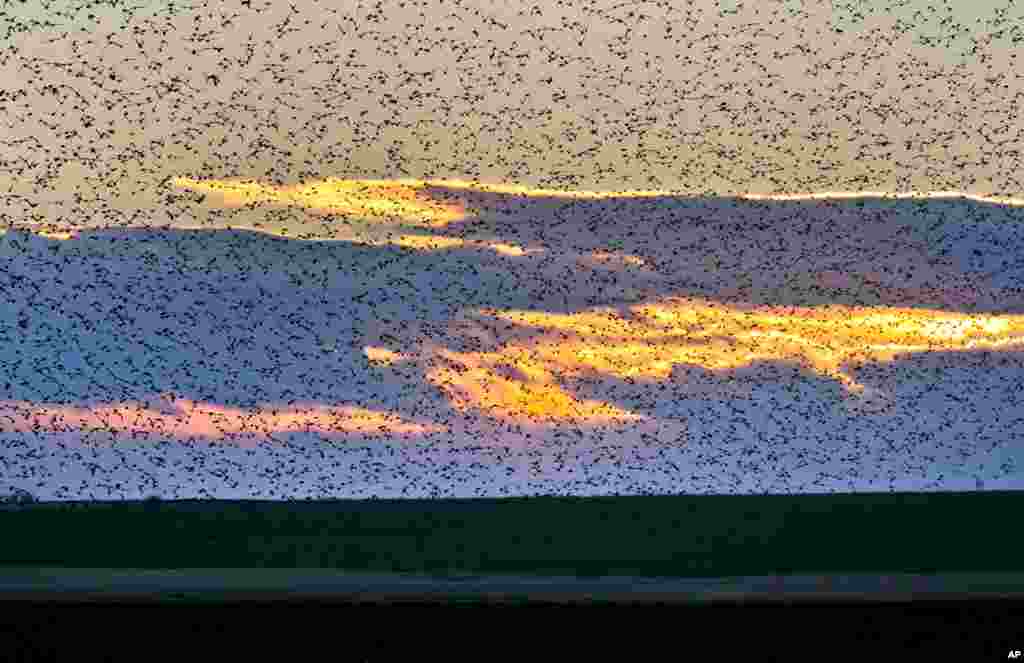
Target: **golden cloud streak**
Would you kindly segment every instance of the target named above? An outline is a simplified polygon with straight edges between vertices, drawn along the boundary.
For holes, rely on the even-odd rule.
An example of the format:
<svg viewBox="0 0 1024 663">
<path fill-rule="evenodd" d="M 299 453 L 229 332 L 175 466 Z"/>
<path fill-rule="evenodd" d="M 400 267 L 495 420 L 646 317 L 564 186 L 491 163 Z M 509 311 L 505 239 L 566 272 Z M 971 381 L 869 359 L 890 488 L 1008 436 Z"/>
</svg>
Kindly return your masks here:
<svg viewBox="0 0 1024 663">
<path fill-rule="evenodd" d="M 912 308 L 875 309 L 867 307 L 735 307 L 694 299 L 668 298 L 662 301 L 631 307 L 633 319 L 620 317 L 613 308 L 564 315 L 530 311 L 480 311 L 480 320 L 503 321 L 507 334 L 533 336 L 528 342 L 509 342 L 494 352 L 455 352 L 444 348 L 439 339 L 422 338 L 421 353 L 367 355 L 385 365 L 399 360 L 423 362 L 428 380 L 447 394 L 456 410 L 476 410 L 493 417 L 518 421 L 595 424 L 642 420 L 646 417 L 598 400 L 576 399 L 559 382 L 604 376 L 658 382 L 670 381 L 685 391 L 740 396 L 750 388 L 723 378 L 720 384 L 690 384 L 701 377 L 685 370 L 688 365 L 718 372 L 738 369 L 758 361 L 793 361 L 804 368 L 838 381 L 853 400 L 849 407 L 863 413 L 886 405 L 887 394 L 867 389 L 851 373 L 867 362 L 890 362 L 909 353 L 957 350 L 1024 348 L 1024 315 L 973 315 Z"/>
<path fill-rule="evenodd" d="M 512 257 L 520 257 L 529 253 L 542 252 L 542 249 L 531 249 L 527 250 L 517 246 L 504 243 L 488 242 L 450 237 L 431 235 L 420 236 L 416 235 L 402 235 L 392 239 L 389 243 L 407 248 L 426 251 L 460 248 L 473 248 L 490 250 L 501 255 Z"/>
<path fill-rule="evenodd" d="M 425 190 L 429 187 L 530 197 L 581 199 L 636 198 L 667 196 L 694 197 L 692 193 L 669 190 L 594 191 L 545 189 L 509 184 L 491 184 L 458 179 L 351 179 L 327 178 L 306 184 L 290 185 L 263 184 L 253 181 L 207 180 L 179 177 L 171 181 L 177 186 L 199 192 L 219 194 L 225 206 L 240 206 L 266 203 L 300 206 L 311 210 L 376 217 L 395 216 L 411 221 L 429 220 L 431 225 L 440 227 L 465 217 L 466 209 L 461 203 L 452 203 L 433 200 Z M 1024 206 L 1024 198 L 985 196 L 954 191 L 908 192 L 876 192 L 860 191 L 783 194 L 735 194 L 741 199 L 782 201 L 876 197 L 890 199 L 962 198 L 1014 206 Z"/>
<path fill-rule="evenodd" d="M 354 407 L 266 408 L 250 411 L 162 395 L 158 404 L 127 403 L 89 407 L 51 406 L 16 401 L 0 402 L 0 432 L 46 432 L 105 431 L 117 435 L 156 435 L 178 438 L 194 437 L 221 440 L 230 436 L 252 436 L 257 438 L 287 432 L 313 432 L 323 434 L 346 434 L 415 435 L 446 430 L 439 426 L 405 422 L 393 414 Z"/>
<path fill-rule="evenodd" d="M 511 184 L 487 183 L 458 179 L 356 179 L 326 178 L 302 184 L 280 185 L 253 180 L 201 179 L 182 176 L 171 179 L 173 186 L 215 196 L 215 203 L 226 208 L 267 205 L 303 208 L 314 213 L 352 215 L 374 221 L 396 221 L 437 229 L 466 218 L 470 211 L 463 202 L 432 199 L 429 188 L 436 187 L 458 191 L 499 193 L 511 196 L 575 199 L 637 198 L 665 196 L 696 197 L 692 192 L 665 190 L 594 191 L 546 189 Z M 741 199 L 783 201 L 863 198 L 906 199 L 960 198 L 1012 206 L 1024 206 L 1024 198 L 985 196 L 955 191 L 907 192 L 839 192 L 789 194 L 731 194 Z M 32 224 L 29 229 L 38 234 L 54 239 L 66 240 L 75 238 L 81 229 L 68 224 Z M 387 242 L 428 249 L 442 248 L 446 240 L 456 245 L 467 240 L 434 236 L 430 240 L 405 235 Z M 505 255 L 522 255 L 525 249 L 505 244 L 493 244 L 488 248 Z"/>
<path fill-rule="evenodd" d="M 460 353 L 441 350 L 438 355 L 446 365 L 432 367 L 427 373 L 428 380 L 447 394 L 454 408 L 463 411 L 474 408 L 489 416 L 526 423 L 578 423 L 590 425 L 645 420 L 644 416 L 630 412 L 599 400 L 589 399 L 578 399 L 565 391 L 555 382 L 555 374 L 549 362 L 533 358 L 524 349 L 512 347 L 498 353 Z M 507 368 L 512 368 L 518 375 L 507 376 Z"/>
<path fill-rule="evenodd" d="M 436 201 L 421 193 L 427 182 L 415 180 L 348 180 L 329 178 L 306 184 L 283 186 L 264 184 L 252 181 L 202 180 L 180 177 L 171 181 L 175 186 L 218 196 L 222 206 L 231 207 L 266 204 L 301 207 L 315 212 L 350 215 L 372 218 L 397 218 L 406 222 L 419 222 L 430 227 L 440 227 L 464 217 L 465 211 L 462 205 Z"/>
</svg>

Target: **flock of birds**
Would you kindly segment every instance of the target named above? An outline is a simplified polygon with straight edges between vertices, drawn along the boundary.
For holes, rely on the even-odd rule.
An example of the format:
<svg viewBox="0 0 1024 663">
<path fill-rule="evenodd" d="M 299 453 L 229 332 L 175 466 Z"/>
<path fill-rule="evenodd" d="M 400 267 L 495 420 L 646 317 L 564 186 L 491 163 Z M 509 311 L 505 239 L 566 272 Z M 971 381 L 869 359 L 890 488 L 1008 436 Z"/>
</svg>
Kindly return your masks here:
<svg viewBox="0 0 1024 663">
<path fill-rule="evenodd" d="M 323 355 L 309 320 L 316 319 L 354 353 L 387 315 L 398 329 L 417 325 L 400 310 L 457 294 L 434 287 L 428 268 L 420 270 L 407 302 L 388 295 L 406 259 L 383 251 L 368 263 L 380 272 L 360 274 L 349 265 L 327 265 L 335 249 L 286 247 L 290 240 L 223 233 L 223 228 L 264 226 L 295 238 L 314 228 L 328 236 L 346 220 L 327 213 L 313 223 L 302 209 L 218 208 L 207 194 L 175 190 L 173 178 L 252 179 L 280 185 L 336 175 L 433 178 L 442 173 L 571 189 L 587 179 L 663 188 L 670 174 L 686 173 L 688 193 L 741 192 L 753 181 L 777 191 L 882 189 L 896 153 L 913 155 L 914 165 L 895 173 L 898 189 L 923 176 L 944 190 L 976 188 L 975 173 L 996 162 L 1005 168 L 987 179 L 996 187 L 1021 191 L 1018 138 L 1008 127 L 968 118 L 971 105 L 992 107 L 978 116 L 1012 118 L 1004 107 L 1024 94 L 993 51 L 993 39 L 1022 41 L 1009 10 L 998 10 L 986 36 L 948 17 L 939 22 L 949 41 L 972 36 L 969 71 L 912 56 L 870 87 L 835 83 L 876 65 L 910 24 L 896 19 L 895 32 L 863 27 L 857 52 L 810 13 L 756 3 L 758 13 L 706 11 L 664 0 L 580 4 L 571 13 L 558 4 L 513 5 L 501 11 L 465 0 L 445 9 L 420 0 L 386 1 L 344 9 L 327 2 L 166 3 L 157 15 L 134 17 L 129 7 L 118 30 L 99 5 L 70 14 L 54 0 L 39 18 L 2 10 L 7 48 L 0 50 L 0 220 L 9 227 L 0 264 L 0 294 L 5 298 L 0 341 L 0 401 L 67 405 L 152 402 L 155 395 L 187 391 L 192 403 L 219 399 L 244 408 L 337 400 L 414 411 L 437 406 L 427 393 L 379 383 L 345 353 Z M 112 444 L 101 462 L 65 444 L 32 446 L 15 434 L 0 442 L 0 478 L 58 499 L 153 493 L 289 496 L 388 491 L 409 496 L 451 494 L 459 480 L 478 480 L 480 492 L 508 491 L 496 467 L 505 461 L 516 478 L 531 476 L 541 454 L 561 469 L 574 464 L 564 451 L 539 450 L 543 430 L 490 424 L 489 434 L 522 444 L 520 461 L 478 439 L 469 450 L 492 454 L 491 468 L 459 456 L 468 450 L 377 443 L 350 449 L 365 455 L 362 480 L 353 464 L 336 476 L 344 447 L 267 436 L 261 459 L 251 448 Z M 603 453 L 632 477 L 613 490 L 813 490 L 858 484 L 852 470 L 868 458 L 843 446 L 844 476 L 827 472 L 821 451 L 779 448 L 768 433 L 804 438 L 814 431 L 799 422 L 765 422 L 717 460 L 723 441 L 691 438 L 686 450 L 661 443 L 659 456 L 640 460 L 649 430 L 589 431 L 586 450 L 575 453 L 575 472 L 603 465 L 580 454 Z M 946 485 L 941 471 L 906 449 L 905 476 L 876 477 L 871 484 Z M 735 405 L 725 402 L 689 410 L 693 427 L 741 419 Z M 369 280 L 370 299 L 341 302 L 320 285 Z M 927 141 L 962 142 L 979 138 L 978 154 L 953 150 L 937 158 Z M 837 127 L 845 122 L 865 131 L 845 139 L 860 152 L 836 155 Z M 261 362 L 249 363 L 256 330 L 273 330 Z M 821 92 L 791 86 L 785 67 L 799 68 Z M 1000 456 L 992 475 L 1016 482 L 1013 458 Z M 243 244 L 273 253 L 260 276 Z M 57 241 L 16 230 L 92 232 Z M 786 52 L 778 48 L 802 25 L 814 30 Z M 198 475 L 168 487 L 166 473 L 176 467 Z M 120 458 L 117 481 L 96 473 Z M 601 493 L 591 477 L 570 490 Z M 829 42 L 839 55 L 831 58 L 811 46 Z M 517 233 L 516 209 L 499 229 Z M 685 480 L 672 471 L 685 459 L 691 470 Z M 201 359 L 198 366 L 174 361 L 174 354 Z M 441 320 L 465 301 L 438 307 Z M 500 198 L 502 205 L 526 204 L 513 195 Z M 94 363 L 101 356 L 118 357 L 119 365 Z M 194 233 L 193 228 L 210 228 L 212 241 Z"/>
</svg>

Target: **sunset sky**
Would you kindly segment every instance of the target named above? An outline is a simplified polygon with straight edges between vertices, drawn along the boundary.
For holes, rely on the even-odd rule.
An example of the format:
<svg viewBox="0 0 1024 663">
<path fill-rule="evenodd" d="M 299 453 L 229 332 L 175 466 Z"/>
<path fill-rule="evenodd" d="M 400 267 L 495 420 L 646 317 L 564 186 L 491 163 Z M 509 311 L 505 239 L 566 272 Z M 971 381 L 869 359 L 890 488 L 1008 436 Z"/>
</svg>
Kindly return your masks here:
<svg viewBox="0 0 1024 663">
<path fill-rule="evenodd" d="M 133 440 L 166 437 L 222 446 L 222 458 L 267 444 L 274 454 L 333 457 L 380 448 L 420 453 L 441 436 L 464 452 L 475 444 L 528 455 L 572 432 L 591 446 L 615 444 L 618 461 L 665 475 L 667 466 L 688 468 L 688 482 L 660 486 L 707 491 L 1024 485 L 1019 426 L 1024 408 L 1007 385 L 1024 376 L 1024 205 L 1021 49 L 1024 11 L 986 0 L 958 6 L 925 2 L 850 4 L 786 2 L 254 2 L 132 3 L 133 9 L 30 2 L 4 7 L 0 30 L 0 258 L 4 261 L 0 433 L 43 449 L 20 480 L 53 497 L 117 492 L 78 456 L 76 471 L 60 469 L 66 441 L 112 435 L 108 453 L 145 453 Z M 930 447 L 899 455 L 878 431 L 928 429 Z M 536 470 L 520 455 L 507 476 L 571 483 L 561 469 Z M 943 389 L 990 413 L 947 422 Z M 383 489 L 366 473 L 355 491 L 423 492 L 395 478 Z M 474 476 L 477 495 L 502 483 L 497 464 Z M 217 478 L 215 492 L 240 496 L 265 491 Z M 127 494 L 158 489 L 128 472 L 122 478 Z M 809 468 L 801 444 L 836 452 Z M 787 424 L 768 422 L 765 411 L 804 409 Z M 201 483 L 177 478 L 169 492 L 192 495 Z M 440 474 L 410 460 L 407 471 L 438 483 Z M 311 486 L 279 478 L 279 491 L 307 494 Z M 768 430 L 795 443 L 778 458 Z M 755 466 L 736 455 L 735 444 L 761 454 Z M 963 447 L 966 439 L 994 439 L 997 446 Z M 963 385 L 988 379 L 989 396 Z M 319 490 L 341 491 L 320 473 Z"/>
</svg>

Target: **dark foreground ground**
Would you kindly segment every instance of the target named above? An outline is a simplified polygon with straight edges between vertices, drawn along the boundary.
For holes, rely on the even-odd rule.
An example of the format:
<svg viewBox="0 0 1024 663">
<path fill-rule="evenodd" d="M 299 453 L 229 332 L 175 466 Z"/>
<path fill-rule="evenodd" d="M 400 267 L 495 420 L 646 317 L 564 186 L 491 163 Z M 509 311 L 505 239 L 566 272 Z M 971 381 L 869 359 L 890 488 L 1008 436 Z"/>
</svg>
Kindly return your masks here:
<svg viewBox="0 0 1024 663">
<path fill-rule="evenodd" d="M 569 599 L 682 601 L 859 598 L 877 599 L 1021 596 L 1024 592 L 1021 530 L 1014 525 L 1024 503 L 1024 491 L 978 493 L 593 497 L 587 498 L 540 497 L 460 500 L 340 500 L 316 502 L 227 501 L 67 502 L 4 507 L 0 517 L 5 542 L 0 553 L 0 598 L 162 598 L 169 599 L 269 598 L 414 599 L 473 597 L 560 601 Z"/>
</svg>

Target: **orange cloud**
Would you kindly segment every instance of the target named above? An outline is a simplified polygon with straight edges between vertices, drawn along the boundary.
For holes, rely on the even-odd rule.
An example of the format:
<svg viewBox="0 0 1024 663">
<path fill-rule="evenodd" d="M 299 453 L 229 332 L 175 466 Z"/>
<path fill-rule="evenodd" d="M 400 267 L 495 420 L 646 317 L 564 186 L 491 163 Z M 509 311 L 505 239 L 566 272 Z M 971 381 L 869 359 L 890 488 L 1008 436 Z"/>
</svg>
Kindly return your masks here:
<svg viewBox="0 0 1024 663">
<path fill-rule="evenodd" d="M 526 311 L 480 311 L 479 323 L 514 338 L 495 351 L 457 352 L 446 349 L 441 338 L 422 337 L 419 351 L 402 354 L 367 348 L 367 355 L 383 364 L 399 361 L 420 361 L 430 382 L 446 393 L 456 410 L 474 410 L 503 419 L 525 422 L 600 424 L 644 420 L 644 416 L 596 399 L 578 399 L 563 386 L 568 381 L 601 376 L 657 382 L 671 381 L 685 390 L 698 375 L 685 373 L 689 365 L 712 371 L 730 371 L 760 361 L 790 361 L 838 381 L 848 393 L 851 409 L 867 413 L 886 404 L 888 395 L 864 387 L 853 373 L 867 362 L 887 362 L 910 353 L 973 349 L 1024 348 L 1024 315 L 974 315 L 922 309 L 835 306 L 819 307 L 735 307 L 697 299 L 670 298 L 631 307 L 632 317 L 621 317 L 614 308 L 567 314 Z M 696 385 L 696 391 L 717 390 L 720 395 L 740 395 L 750 387 L 723 380 L 721 384 Z"/>
<path fill-rule="evenodd" d="M 175 186 L 217 196 L 224 207 L 266 204 L 301 207 L 316 212 L 341 214 L 375 218 L 396 218 L 406 222 L 418 222 L 430 227 L 441 227 L 464 216 L 465 210 L 461 204 L 435 201 L 421 191 L 428 183 L 416 180 L 348 180 L 330 178 L 305 184 L 277 186 L 250 181 L 202 180 L 180 177 L 172 181 Z"/>
<path fill-rule="evenodd" d="M 251 436 L 257 438 L 288 432 L 313 432 L 326 435 L 343 434 L 418 435 L 446 430 L 441 427 L 404 421 L 393 414 L 355 407 L 267 408 L 251 411 L 162 395 L 159 403 L 145 405 L 133 403 L 89 407 L 51 406 L 20 402 L 0 402 L 0 432 L 47 432 L 104 430 L 117 435 L 158 435 L 164 437 L 222 439 L 232 436 Z"/>
</svg>

